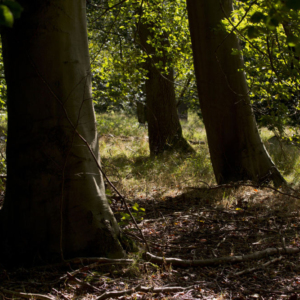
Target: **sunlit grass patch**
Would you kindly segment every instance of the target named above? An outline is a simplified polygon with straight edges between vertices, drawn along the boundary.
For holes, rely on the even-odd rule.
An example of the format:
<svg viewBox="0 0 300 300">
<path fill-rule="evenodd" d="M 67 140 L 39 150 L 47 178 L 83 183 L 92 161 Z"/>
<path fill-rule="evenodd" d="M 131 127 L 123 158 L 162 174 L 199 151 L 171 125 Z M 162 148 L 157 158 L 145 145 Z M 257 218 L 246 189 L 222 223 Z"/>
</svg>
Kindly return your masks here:
<svg viewBox="0 0 300 300">
<path fill-rule="evenodd" d="M 188 140 L 197 141 L 202 141 L 206 142 L 206 133 L 205 128 L 203 123 L 199 117 L 196 113 L 190 113 L 188 117 L 188 121 L 181 121 L 183 132 L 184 137 Z"/>
<path fill-rule="evenodd" d="M 104 167 L 108 174 L 118 186 L 125 193 L 147 197 L 155 191 L 161 195 L 175 191 L 181 190 L 187 186 L 199 186 L 202 181 L 215 184 L 213 172 L 210 160 L 209 152 L 204 124 L 196 114 L 190 113 L 188 121 L 182 121 L 183 135 L 192 145 L 197 153 L 193 155 L 182 155 L 175 153 L 171 155 L 167 155 L 154 159 L 149 159 L 148 131 L 146 127 L 139 125 L 135 116 L 115 113 L 106 113 L 97 116 L 98 124 L 98 131 L 100 135 L 100 153 Z M 273 145 L 269 141 L 275 134 L 264 127 L 259 131 L 263 141 L 274 162 L 289 183 L 297 184 L 300 178 L 300 161 L 299 148 L 295 146 L 285 145 Z M 295 131 L 291 127 L 288 132 Z"/>
<path fill-rule="evenodd" d="M 213 175 L 207 143 L 193 145 L 196 151 L 195 155 L 185 155 L 177 153 L 163 155 L 154 159 L 149 157 L 149 149 L 147 132 L 147 128 L 139 126 L 135 117 L 113 114 L 104 114 L 97 117 L 99 123 L 98 128 L 100 135 L 100 152 L 103 165 L 105 170 L 112 181 L 114 181 L 124 194 L 141 197 L 149 197 L 149 195 L 162 195 L 180 190 L 189 185 L 198 185 L 200 180 L 214 182 Z M 186 138 L 195 142 L 206 141 L 206 137 L 204 127 L 198 116 L 192 114 L 189 118 L 189 122 L 183 122 L 183 133 Z"/>
<path fill-rule="evenodd" d="M 123 136 L 127 137 L 129 136 L 142 137 L 147 135 L 147 128 L 144 126 L 140 126 L 135 116 L 131 115 L 127 115 L 120 113 L 115 113 L 112 111 L 109 113 L 102 113 L 97 115 L 97 126 L 98 132 L 102 135 L 110 134 L 114 136 Z"/>
<path fill-rule="evenodd" d="M 300 146 L 292 143 L 288 143 L 279 139 L 274 136 L 274 132 L 271 131 L 266 128 L 261 128 L 259 131 L 260 134 L 265 146 L 273 161 L 289 184 L 298 185 L 300 177 Z M 285 136 L 289 137 L 296 133 L 299 129 L 291 127 L 287 127 L 285 130 Z"/>
</svg>

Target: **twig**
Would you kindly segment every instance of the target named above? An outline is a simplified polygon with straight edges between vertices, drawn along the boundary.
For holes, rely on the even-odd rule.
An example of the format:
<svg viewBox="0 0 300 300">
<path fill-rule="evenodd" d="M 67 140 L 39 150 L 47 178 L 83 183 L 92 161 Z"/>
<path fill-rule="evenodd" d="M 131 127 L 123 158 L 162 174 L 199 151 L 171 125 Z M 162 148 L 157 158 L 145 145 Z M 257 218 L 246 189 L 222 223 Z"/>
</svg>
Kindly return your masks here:
<svg viewBox="0 0 300 300">
<path fill-rule="evenodd" d="M 132 264 L 134 261 L 131 259 L 116 259 L 100 258 L 95 257 L 93 258 L 77 258 L 70 260 L 66 261 L 64 264 L 65 266 L 65 263 L 79 263 L 83 264 L 85 262 L 95 262 L 88 265 L 66 274 L 61 277 L 60 276 L 60 280 L 67 278 L 69 276 L 74 276 L 77 274 L 81 272 L 85 272 L 96 267 L 100 264 Z"/>
<path fill-rule="evenodd" d="M 123 264 L 128 264 L 133 263 L 133 259 L 112 259 L 101 257 L 78 257 L 72 259 L 66 260 L 63 262 L 58 263 L 49 265 L 38 266 L 34 268 L 35 270 L 49 268 L 57 268 L 72 264 L 82 264 L 80 265 L 86 264 L 90 264 L 88 265 L 83 267 L 71 273 L 73 275 L 86 270 L 89 269 L 93 268 L 103 263 L 108 264 L 106 263 Z"/>
<path fill-rule="evenodd" d="M 44 300 L 55 300 L 55 297 L 53 296 L 49 296 L 41 294 L 28 293 L 20 292 L 13 291 L 1 288 L 0 287 L 0 291 L 6 294 L 8 294 L 14 296 L 25 298 L 32 299 L 34 298 Z"/>
<path fill-rule="evenodd" d="M 282 192 L 274 187 L 266 185 L 261 185 L 253 183 L 252 184 L 250 183 L 237 182 L 235 183 L 225 184 L 213 186 L 208 185 L 208 187 L 207 189 L 211 190 L 225 188 L 234 188 L 242 186 L 248 187 L 252 187 L 256 188 L 265 189 L 265 188 L 270 189 L 282 195 L 288 196 L 296 199 L 300 199 L 300 197 L 290 194 Z M 192 189 L 196 190 L 199 189 L 203 189 L 203 187 L 186 187 L 186 189 Z"/>
<path fill-rule="evenodd" d="M 94 286 L 87 282 L 85 282 L 77 278 L 73 275 L 71 273 L 67 272 L 67 277 L 70 282 L 74 282 L 84 287 L 87 287 L 99 292 L 100 292 L 104 291 Z"/>
<path fill-rule="evenodd" d="M 68 122 L 74 131 L 74 135 L 75 133 L 79 138 L 86 146 L 99 170 L 112 188 L 117 194 L 121 199 L 125 207 L 126 211 L 130 216 L 139 232 L 145 244 L 148 251 L 150 251 L 149 245 L 148 244 L 142 231 L 139 227 L 127 204 L 126 198 L 125 198 L 113 184 L 109 179 L 103 170 L 99 162 L 87 140 L 78 132 L 77 128 L 74 124 L 70 118 L 69 114 L 63 102 L 62 101 L 53 90 L 49 84 L 45 79 L 37 68 L 33 60 L 29 57 L 30 60 L 37 74 L 46 86 L 50 92 L 60 105 L 61 106 L 64 113 Z"/>
<path fill-rule="evenodd" d="M 61 297 L 66 300 L 69 300 L 69 298 L 65 296 L 62 292 L 59 291 L 54 288 L 51 289 L 55 292 Z"/>
<path fill-rule="evenodd" d="M 131 289 L 119 291 L 106 292 L 97 298 L 95 299 L 98 300 L 103 300 L 109 298 L 113 298 L 122 296 L 128 294 L 132 294 L 139 291 L 144 292 L 160 293 L 163 292 L 178 292 L 187 290 L 193 288 L 191 287 L 163 287 L 159 288 L 149 287 L 144 287 L 140 285 L 137 286 Z"/>
<path fill-rule="evenodd" d="M 268 248 L 262 251 L 258 251 L 251 254 L 245 255 L 226 257 L 213 258 L 200 260 L 184 260 L 176 258 L 168 258 L 156 256 L 148 252 L 145 255 L 146 259 L 157 264 L 171 264 L 174 266 L 186 267 L 195 266 L 205 266 L 218 265 L 230 263 L 236 263 L 243 262 L 251 260 L 257 260 L 271 255 L 280 254 L 295 254 L 300 252 L 300 248 Z"/>
<path fill-rule="evenodd" d="M 250 268 L 236 273 L 231 275 L 235 276 L 239 276 L 247 273 L 250 273 L 257 270 L 262 269 L 263 269 L 271 264 L 275 263 L 282 260 L 283 258 L 283 256 L 281 256 L 279 257 L 274 259 L 264 264 L 263 264 L 260 266 L 254 268 Z"/>
<path fill-rule="evenodd" d="M 86 272 L 86 271 L 94 268 L 104 263 L 105 265 L 110 264 L 132 264 L 133 262 L 133 260 L 131 260 L 127 259 L 129 260 L 120 261 L 118 260 L 107 262 L 100 261 L 83 267 L 74 271 L 70 273 L 68 273 L 72 276 L 73 276 L 81 272 Z"/>
</svg>

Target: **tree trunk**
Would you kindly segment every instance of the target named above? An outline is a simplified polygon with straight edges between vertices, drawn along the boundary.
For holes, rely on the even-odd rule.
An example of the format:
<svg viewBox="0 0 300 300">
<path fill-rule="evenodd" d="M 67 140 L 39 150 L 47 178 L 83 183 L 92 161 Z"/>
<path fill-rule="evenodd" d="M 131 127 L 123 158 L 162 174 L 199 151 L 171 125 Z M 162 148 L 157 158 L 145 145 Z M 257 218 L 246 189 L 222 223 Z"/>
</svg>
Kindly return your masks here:
<svg viewBox="0 0 300 300">
<path fill-rule="evenodd" d="M 250 103 L 245 74 L 237 69 L 243 68 L 243 61 L 241 55 L 232 55 L 232 49 L 239 49 L 239 43 L 237 37 L 233 34 L 228 34 L 221 26 L 221 20 L 232 13 L 232 0 L 196 0 L 187 0 L 187 5 L 194 58 L 194 62 L 201 108 L 206 129 L 212 164 L 216 179 L 219 184 L 243 180 L 263 181 L 267 177 L 273 180 L 275 185 L 280 185 L 285 181 L 275 166 L 267 152 L 260 138 Z"/>
<path fill-rule="evenodd" d="M 137 115 L 139 124 L 141 124 L 145 125 L 147 121 L 146 115 L 147 113 L 146 105 L 144 103 L 140 102 L 136 102 L 137 108 Z"/>
<path fill-rule="evenodd" d="M 106 199 L 102 176 L 89 150 L 76 133 L 74 127 L 88 143 L 99 161 L 99 152 L 94 111 L 91 95 L 91 79 L 86 27 L 85 0 L 53 0 L 49 1 L 19 0 L 24 9 L 22 16 L 14 25 L 13 29 L 4 29 L 2 36 L 4 61 L 8 92 L 8 117 L 7 156 L 8 178 L 4 205 L 1 212 L 2 230 L 2 241 L 1 249 L 6 255 L 3 259 L 11 258 L 23 262 L 35 262 L 41 259 L 49 261 L 77 256 L 92 256 L 123 257 L 124 253 L 119 241 L 120 231 Z"/>
<path fill-rule="evenodd" d="M 167 46 L 168 40 L 167 36 L 162 37 L 162 47 L 159 49 L 162 54 L 160 57 L 157 53 L 157 50 L 151 45 L 147 43 L 148 37 L 152 35 L 149 24 L 140 23 L 139 26 L 139 34 L 141 46 L 148 56 L 145 66 L 146 70 L 148 71 L 146 83 L 146 101 L 150 155 L 155 156 L 167 151 L 190 152 L 194 152 L 193 148 L 188 143 L 183 137 L 181 125 L 178 117 L 176 101 L 175 95 L 173 71 L 170 65 L 170 59 L 166 53 L 165 47 Z M 163 70 L 168 66 L 169 72 L 162 74 L 162 70 Z M 163 67 L 158 68 L 158 64 Z"/>
</svg>

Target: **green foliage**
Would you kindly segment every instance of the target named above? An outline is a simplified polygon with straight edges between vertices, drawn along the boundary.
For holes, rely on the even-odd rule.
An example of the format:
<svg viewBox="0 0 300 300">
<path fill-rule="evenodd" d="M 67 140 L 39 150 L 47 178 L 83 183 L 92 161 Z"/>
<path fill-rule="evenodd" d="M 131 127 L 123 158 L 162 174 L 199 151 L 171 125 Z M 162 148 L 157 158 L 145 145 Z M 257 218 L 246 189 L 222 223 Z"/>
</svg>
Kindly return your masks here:
<svg viewBox="0 0 300 300">
<path fill-rule="evenodd" d="M 200 179 L 210 183 L 214 181 L 214 177 L 207 143 L 203 144 L 193 145 L 196 151 L 195 155 L 181 155 L 177 153 L 167 156 L 162 155 L 161 157 L 153 159 L 149 158 L 149 148 L 147 136 L 147 128 L 137 126 L 137 120 L 130 116 L 116 114 L 101 114 L 100 117 L 104 120 L 108 117 L 110 122 L 116 125 L 110 127 L 110 132 L 104 135 L 100 139 L 100 153 L 103 167 L 106 173 L 127 198 L 131 199 L 135 195 L 139 198 L 146 198 L 152 194 L 163 196 L 165 192 L 175 189 L 183 188 L 188 185 L 196 185 Z M 189 114 L 189 122 L 182 122 L 183 136 L 189 140 L 198 141 L 206 141 L 206 136 L 203 123 L 201 122 L 196 114 Z M 106 121 L 97 127 L 100 133 L 104 130 L 108 130 L 108 127 L 103 127 Z M 124 126 L 121 131 L 118 126 L 121 122 Z M 127 131 L 128 135 L 123 134 Z"/>
<path fill-rule="evenodd" d="M 107 113 L 97 114 L 97 128 L 101 135 L 105 135 L 110 134 L 113 136 L 126 136 L 124 137 L 133 136 L 141 136 L 146 133 L 144 128 L 139 127 L 136 117 L 130 114 L 125 116 L 124 114 L 116 113 L 112 110 Z"/>
<path fill-rule="evenodd" d="M 234 1 L 235 7 L 232 18 L 223 21 L 229 31 L 234 30 L 240 39 L 245 63 L 244 71 L 246 72 L 251 99 L 256 117 L 261 126 L 265 126 L 283 135 L 285 126 L 299 124 L 300 119 L 299 108 L 299 100 L 300 68 L 298 51 L 300 50 L 300 32 L 298 22 L 300 14 L 298 10 L 298 5 L 299 1 L 285 1 L 277 0 L 269 1 L 260 0 L 256 1 Z M 239 53 L 240 49 L 236 49 L 233 53 Z"/>
<path fill-rule="evenodd" d="M 131 213 L 137 222 L 139 222 L 143 220 L 143 216 L 145 215 L 145 209 L 141 207 L 140 208 L 138 203 L 134 203 L 131 207 Z M 124 212 L 120 212 L 121 217 L 121 221 L 118 223 L 122 226 L 125 226 L 132 222 L 132 218 L 131 217 L 128 213 Z"/>
<path fill-rule="evenodd" d="M 198 107 L 198 101 L 196 91 L 188 23 L 184 0 L 168 1 L 158 0 L 145 2 L 140 0 L 136 1 L 127 1 L 121 5 L 113 6 L 119 2 L 111 1 L 101 1 L 94 0 L 88 6 L 89 34 L 93 79 L 93 94 L 96 110 L 103 112 L 109 109 L 125 111 L 134 111 L 137 102 L 145 102 L 144 84 L 148 74 L 145 68 L 145 63 L 150 59 L 163 76 L 170 68 L 174 68 L 176 93 L 178 100 L 189 75 L 192 79 L 182 100 L 192 102 L 193 106 Z M 140 43 L 138 33 L 138 28 L 142 22 L 149 25 L 151 35 L 146 42 L 156 50 L 152 53 L 147 53 Z M 161 60 L 154 64 L 153 56 L 164 58 L 165 64 Z"/>
<path fill-rule="evenodd" d="M 2 44 L 0 40 L 0 112 L 3 111 L 3 112 L 6 111 L 6 106 L 7 92 L 7 88 L 5 79 L 4 74 L 4 68 L 2 52 Z M 3 123 L 1 120 L 1 124 Z"/>
<path fill-rule="evenodd" d="M 19 18 L 23 9 L 22 9 L 21 5 L 17 2 L 12 0 L 4 0 L 0 1 L 0 25 L 2 25 L 8 27 L 12 27 L 14 22 L 14 19 Z"/>
</svg>

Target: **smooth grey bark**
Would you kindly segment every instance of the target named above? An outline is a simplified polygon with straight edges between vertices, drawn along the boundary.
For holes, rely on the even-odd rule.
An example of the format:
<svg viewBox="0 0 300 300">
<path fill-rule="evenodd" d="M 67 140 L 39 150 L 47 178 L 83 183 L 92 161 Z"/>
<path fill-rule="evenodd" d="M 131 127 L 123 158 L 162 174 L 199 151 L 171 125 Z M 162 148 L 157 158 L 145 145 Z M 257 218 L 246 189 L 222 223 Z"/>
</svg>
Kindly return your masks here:
<svg viewBox="0 0 300 300">
<path fill-rule="evenodd" d="M 232 55 L 232 49 L 239 49 L 239 43 L 235 33 L 228 34 L 221 25 L 221 20 L 232 13 L 232 0 L 187 0 L 187 4 L 195 68 L 200 104 L 206 129 L 211 159 L 216 179 L 219 184 L 243 180 L 263 181 L 267 178 L 272 179 L 275 185 L 281 185 L 285 181 L 269 156 L 260 138 L 250 103 L 245 74 L 237 69 L 243 68 L 243 61 L 241 55 Z"/>
<path fill-rule="evenodd" d="M 2 230 L 1 250 L 6 255 L 1 258 L 32 263 L 41 259 L 52 260 L 77 256 L 92 256 L 123 257 L 124 253 L 119 241 L 121 233 L 106 199 L 102 176 L 88 148 L 75 132 L 73 125 L 80 135 L 87 141 L 99 161 L 99 153 L 95 119 L 91 93 L 91 78 L 86 25 L 85 0 L 55 0 L 47 1 L 19 0 L 24 9 L 20 19 L 15 22 L 13 29 L 5 29 L 2 33 L 4 64 L 8 93 L 7 176 L 7 186 L 4 204 L 1 214 Z"/>
<path fill-rule="evenodd" d="M 169 70 L 167 74 L 161 72 L 155 64 L 162 63 L 163 69 L 169 65 L 170 67 L 170 57 L 163 48 L 167 46 L 168 40 L 168 36 L 162 36 L 162 47 L 159 49 L 162 55 L 158 55 L 156 50 L 151 44 L 147 43 L 148 37 L 152 35 L 149 24 L 141 22 L 139 25 L 139 36 L 142 49 L 147 53 L 148 57 L 144 67 L 147 71 L 147 79 L 145 84 L 148 130 L 150 154 L 152 157 L 161 154 L 166 151 L 175 151 L 187 153 L 192 153 L 194 150 L 183 137 L 182 130 L 177 111 L 177 107 L 175 94 L 173 70 L 169 67 Z"/>
</svg>

